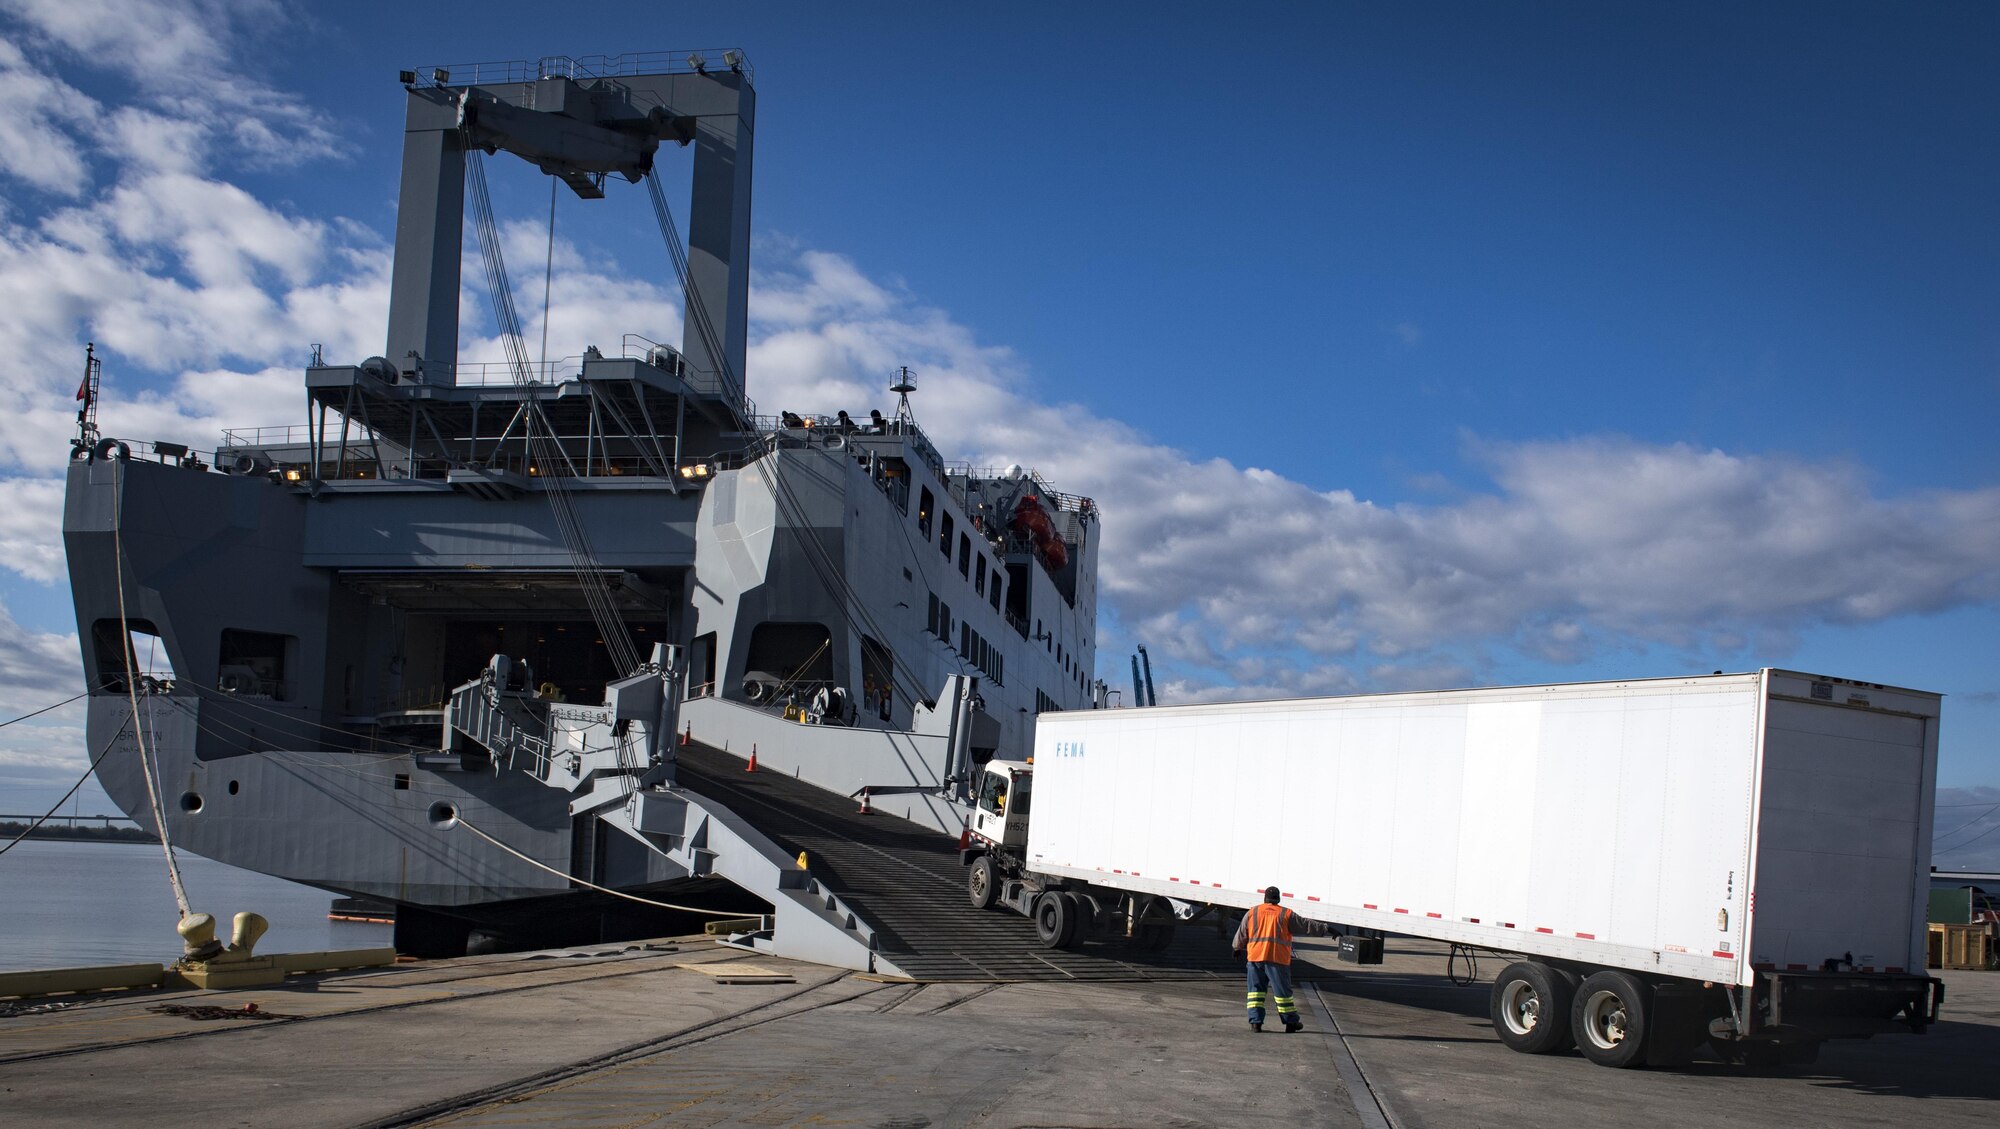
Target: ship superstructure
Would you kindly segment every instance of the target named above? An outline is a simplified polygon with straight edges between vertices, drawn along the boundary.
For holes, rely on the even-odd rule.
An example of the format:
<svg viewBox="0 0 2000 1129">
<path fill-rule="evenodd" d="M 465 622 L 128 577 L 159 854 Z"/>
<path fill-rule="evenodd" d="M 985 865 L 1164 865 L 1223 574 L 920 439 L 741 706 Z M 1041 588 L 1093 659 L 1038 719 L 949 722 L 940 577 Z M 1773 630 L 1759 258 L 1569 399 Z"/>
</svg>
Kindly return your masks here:
<svg viewBox="0 0 2000 1129">
<path fill-rule="evenodd" d="M 1094 671 L 1096 509 L 1017 466 L 987 471 L 946 462 L 909 411 L 912 373 L 888 375 L 896 407 L 760 413 L 744 382 L 754 90 L 741 52 L 437 68 L 403 73 L 409 104 L 387 349 L 351 364 L 316 356 L 304 375 L 311 416 L 303 426 L 232 431 L 205 463 L 181 445 L 80 437 L 70 471 L 64 528 L 91 704 L 88 737 L 108 793 L 151 826 L 147 757 L 174 843 L 228 863 L 399 906 L 399 944 L 417 951 L 448 951 L 477 926 L 525 940 L 632 931 L 598 889 L 738 899 L 770 916 L 756 941 L 849 964 L 841 945 L 869 947 L 868 926 L 798 875 L 750 819 L 678 780 L 674 749 L 695 740 L 890 811 L 954 836 L 963 824 L 972 767 L 994 756 L 1026 756 L 1037 713 L 1102 704 Z M 513 317 L 480 161 L 503 149 L 532 162 L 588 200 L 631 180 L 649 196 L 688 299 L 680 347 L 632 334 L 553 362 L 529 362 Z M 493 365 L 458 361 L 459 261 L 468 200 L 509 358 Z M 693 166 L 685 248 L 652 169 L 687 151 Z M 170 678 L 142 672 L 154 652 L 171 662 Z"/>
</svg>

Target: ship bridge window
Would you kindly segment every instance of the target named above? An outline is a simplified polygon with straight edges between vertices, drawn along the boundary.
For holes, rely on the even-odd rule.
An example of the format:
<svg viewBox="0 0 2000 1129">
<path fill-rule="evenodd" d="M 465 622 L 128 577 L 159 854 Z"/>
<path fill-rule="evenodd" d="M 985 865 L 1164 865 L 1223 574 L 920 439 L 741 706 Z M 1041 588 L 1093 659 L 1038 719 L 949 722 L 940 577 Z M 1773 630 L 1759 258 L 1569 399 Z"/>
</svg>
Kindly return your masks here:
<svg viewBox="0 0 2000 1129">
<path fill-rule="evenodd" d="M 932 516 L 935 506 L 935 499 L 932 491 L 927 487 L 921 489 L 918 513 L 917 517 L 920 536 L 928 541 L 932 531 Z"/>
<path fill-rule="evenodd" d="M 281 701 L 287 699 L 286 670 L 287 650 L 296 647 L 296 640 L 285 635 L 234 629 L 221 631 L 216 688 L 226 693 L 273 698 Z"/>
<path fill-rule="evenodd" d="M 171 680 L 175 675 L 163 638 L 154 624 L 146 620 L 126 620 L 125 625 L 129 630 L 121 641 L 121 620 L 108 618 L 96 621 L 91 632 L 99 689 L 122 694 L 127 692 L 126 678 L 128 670 L 160 679 Z"/>
</svg>

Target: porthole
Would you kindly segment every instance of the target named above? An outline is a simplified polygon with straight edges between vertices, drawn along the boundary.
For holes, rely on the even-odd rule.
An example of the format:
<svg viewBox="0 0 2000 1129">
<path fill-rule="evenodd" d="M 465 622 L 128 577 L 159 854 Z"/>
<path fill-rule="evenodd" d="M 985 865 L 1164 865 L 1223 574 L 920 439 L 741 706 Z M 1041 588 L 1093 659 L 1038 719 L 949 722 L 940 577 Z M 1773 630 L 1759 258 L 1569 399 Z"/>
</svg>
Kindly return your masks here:
<svg viewBox="0 0 2000 1129">
<path fill-rule="evenodd" d="M 185 813 L 193 814 L 202 810 L 203 800 L 199 793 L 189 791 L 182 794 L 179 801 L 180 809 Z"/>
<path fill-rule="evenodd" d="M 440 802 L 432 804 L 429 810 L 429 818 L 434 827 L 447 828 L 453 826 L 456 821 L 456 811 L 454 805 L 447 803 Z"/>
<path fill-rule="evenodd" d="M 239 794 L 240 788 L 240 783 L 235 780 L 230 780 L 227 786 L 227 793 L 233 796 Z"/>
</svg>

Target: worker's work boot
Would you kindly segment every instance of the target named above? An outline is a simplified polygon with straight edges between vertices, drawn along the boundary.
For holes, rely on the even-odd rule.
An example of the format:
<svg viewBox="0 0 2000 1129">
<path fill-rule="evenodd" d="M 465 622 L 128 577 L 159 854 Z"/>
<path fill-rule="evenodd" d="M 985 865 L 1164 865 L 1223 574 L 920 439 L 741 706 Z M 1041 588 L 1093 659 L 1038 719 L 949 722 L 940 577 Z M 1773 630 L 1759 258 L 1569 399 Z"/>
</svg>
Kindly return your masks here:
<svg viewBox="0 0 2000 1129">
<path fill-rule="evenodd" d="M 1254 1022 L 1249 1025 L 1254 1033 L 1261 1033 L 1263 1029 L 1263 1024 Z"/>
<path fill-rule="evenodd" d="M 1303 1026 L 1302 1022 L 1289 1022 L 1284 1025 L 1284 1033 L 1294 1033 L 1302 1030 Z"/>
</svg>

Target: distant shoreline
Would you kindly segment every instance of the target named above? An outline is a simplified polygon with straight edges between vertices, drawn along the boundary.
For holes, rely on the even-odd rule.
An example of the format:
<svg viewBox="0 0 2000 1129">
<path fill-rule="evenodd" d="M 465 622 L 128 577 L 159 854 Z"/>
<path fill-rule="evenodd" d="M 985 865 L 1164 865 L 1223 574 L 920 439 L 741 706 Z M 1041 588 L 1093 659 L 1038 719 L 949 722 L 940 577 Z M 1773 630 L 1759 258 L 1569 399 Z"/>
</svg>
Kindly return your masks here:
<svg viewBox="0 0 2000 1129">
<path fill-rule="evenodd" d="M 154 835 L 138 827 L 56 827 L 46 823 L 25 836 L 31 840 L 90 842 L 143 843 L 154 841 Z M 0 842 L 11 841 L 21 835 L 30 825 L 22 822 L 0 822 Z"/>
</svg>

